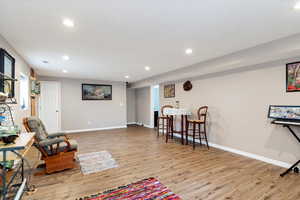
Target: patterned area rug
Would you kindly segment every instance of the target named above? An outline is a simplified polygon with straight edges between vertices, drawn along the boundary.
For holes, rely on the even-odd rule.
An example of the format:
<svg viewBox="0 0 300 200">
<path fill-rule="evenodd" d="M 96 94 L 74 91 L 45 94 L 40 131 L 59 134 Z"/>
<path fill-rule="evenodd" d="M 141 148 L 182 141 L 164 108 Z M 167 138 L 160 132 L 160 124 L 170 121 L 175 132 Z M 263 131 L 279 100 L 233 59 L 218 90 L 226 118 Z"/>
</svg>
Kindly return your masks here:
<svg viewBox="0 0 300 200">
<path fill-rule="evenodd" d="M 154 178 L 149 178 L 138 182 L 130 184 L 126 186 L 122 186 L 116 189 L 110 190 L 103 193 L 92 195 L 88 197 L 84 197 L 76 199 L 77 200 L 181 200 L 181 198 L 175 194 L 170 190 L 159 182 L 159 181 Z"/>
<path fill-rule="evenodd" d="M 94 173 L 108 169 L 118 167 L 117 163 L 116 162 L 112 157 L 110 153 L 106 151 L 101 151 L 99 152 L 94 152 L 90 153 L 80 154 L 76 157 L 78 158 L 80 164 L 81 170 L 84 175 Z"/>
</svg>

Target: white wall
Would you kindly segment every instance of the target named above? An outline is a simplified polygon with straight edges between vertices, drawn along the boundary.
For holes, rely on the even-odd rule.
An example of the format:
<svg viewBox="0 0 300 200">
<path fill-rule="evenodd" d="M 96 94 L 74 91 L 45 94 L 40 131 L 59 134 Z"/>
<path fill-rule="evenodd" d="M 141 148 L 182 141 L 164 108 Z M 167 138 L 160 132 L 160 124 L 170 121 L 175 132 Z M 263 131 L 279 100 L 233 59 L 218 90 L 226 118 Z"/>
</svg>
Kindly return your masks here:
<svg viewBox="0 0 300 200">
<path fill-rule="evenodd" d="M 299 159 L 300 151 L 300 145 L 286 128 L 270 124 L 270 120 L 267 119 L 268 106 L 271 104 L 290 105 L 299 105 L 300 93 L 286 93 L 285 88 L 285 65 L 279 64 L 269 65 L 258 67 L 253 67 L 251 71 L 238 71 L 230 73 L 219 74 L 204 76 L 201 79 L 192 81 L 193 88 L 190 92 L 183 91 L 182 86 L 183 82 L 176 83 L 176 97 L 172 99 L 167 99 L 163 98 L 163 84 L 160 88 L 160 99 L 161 105 L 167 104 L 171 104 L 175 105 L 175 100 L 180 100 L 180 106 L 191 110 L 195 113 L 198 107 L 204 105 L 208 105 L 209 119 L 208 134 L 210 142 L 243 151 L 259 155 L 276 160 L 284 162 L 293 163 Z M 300 129 L 295 130 L 300 134 Z"/>
<path fill-rule="evenodd" d="M 127 106 L 127 123 L 136 123 L 136 93 L 135 89 L 127 89 L 126 93 L 127 99 L 126 98 Z"/>
<path fill-rule="evenodd" d="M 150 114 L 151 102 L 150 87 L 143 87 L 145 88 L 140 88 L 136 89 L 136 121 L 147 126 L 150 126 Z"/>
<path fill-rule="evenodd" d="M 29 77 L 30 75 L 30 67 L 25 61 L 14 49 L 5 39 L 5 38 L 0 35 L 0 48 L 4 49 L 15 58 L 15 76 L 18 80 L 19 79 L 21 73 Z M 31 111 L 31 107 L 30 102 L 28 109 L 24 110 L 20 109 L 20 105 L 19 103 L 16 105 L 12 105 L 13 109 L 13 113 L 15 121 L 15 123 L 24 129 L 22 123 L 22 119 L 25 117 L 30 116 Z M 20 87 L 19 82 L 16 82 L 15 87 L 15 96 L 18 103 L 19 101 Z M 29 95 L 27 99 L 30 99 Z"/>
<path fill-rule="evenodd" d="M 84 80 L 63 78 L 43 77 L 39 77 L 39 80 L 52 81 L 57 81 L 61 82 L 61 86 L 62 108 L 61 112 L 62 116 L 62 129 L 67 131 L 78 130 L 93 129 L 97 129 L 115 127 L 122 127 L 126 126 L 127 122 L 126 105 L 126 87 L 125 83 L 113 82 L 102 81 L 88 80 Z M 112 100 L 92 101 L 83 101 L 81 94 L 81 83 L 104 84 L 112 84 Z"/>
</svg>

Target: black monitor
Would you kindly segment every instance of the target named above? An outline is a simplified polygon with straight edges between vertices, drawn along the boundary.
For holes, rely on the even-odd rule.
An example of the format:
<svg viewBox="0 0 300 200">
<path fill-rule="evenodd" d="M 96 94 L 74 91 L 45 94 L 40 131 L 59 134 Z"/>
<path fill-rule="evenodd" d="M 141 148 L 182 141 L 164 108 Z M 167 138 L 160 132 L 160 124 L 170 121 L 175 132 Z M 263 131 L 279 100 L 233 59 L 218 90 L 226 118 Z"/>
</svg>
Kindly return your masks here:
<svg viewBox="0 0 300 200">
<path fill-rule="evenodd" d="M 300 106 L 296 106 L 278 105 L 270 105 L 269 108 L 268 117 L 274 119 L 278 119 L 295 120 L 299 120 L 300 122 Z"/>
</svg>

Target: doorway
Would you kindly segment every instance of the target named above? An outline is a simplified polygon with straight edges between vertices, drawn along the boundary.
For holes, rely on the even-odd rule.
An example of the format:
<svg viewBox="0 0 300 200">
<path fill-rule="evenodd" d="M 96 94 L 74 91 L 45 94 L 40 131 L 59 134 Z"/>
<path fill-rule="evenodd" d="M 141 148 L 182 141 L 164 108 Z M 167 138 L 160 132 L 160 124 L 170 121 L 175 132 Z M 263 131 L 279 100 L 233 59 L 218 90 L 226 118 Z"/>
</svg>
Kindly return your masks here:
<svg viewBox="0 0 300 200">
<path fill-rule="evenodd" d="M 157 127 L 157 121 L 159 113 L 160 104 L 159 103 L 159 85 L 153 85 L 155 86 L 151 86 L 151 106 L 150 110 L 151 110 L 150 114 L 151 116 L 150 115 L 151 123 L 152 127 Z"/>
<path fill-rule="evenodd" d="M 39 102 L 39 116 L 45 125 L 48 132 L 52 133 L 61 131 L 61 86 L 60 82 L 52 81 L 41 81 L 41 92 Z"/>
</svg>

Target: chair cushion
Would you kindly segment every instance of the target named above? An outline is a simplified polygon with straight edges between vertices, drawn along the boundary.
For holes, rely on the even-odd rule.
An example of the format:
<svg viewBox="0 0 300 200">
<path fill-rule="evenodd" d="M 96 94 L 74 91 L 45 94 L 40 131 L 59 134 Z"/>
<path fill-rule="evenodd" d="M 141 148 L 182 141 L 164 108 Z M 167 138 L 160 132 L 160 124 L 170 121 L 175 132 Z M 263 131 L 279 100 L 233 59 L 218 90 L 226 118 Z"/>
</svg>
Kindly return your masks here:
<svg viewBox="0 0 300 200">
<path fill-rule="evenodd" d="M 55 133 L 48 133 L 48 138 L 53 138 L 63 136 L 67 135 L 66 134 L 65 132 L 59 132 Z"/>
<path fill-rule="evenodd" d="M 204 123 L 204 120 L 188 120 L 189 123 Z"/>
<path fill-rule="evenodd" d="M 60 142 L 59 143 L 59 147 L 57 151 L 59 154 L 59 152 L 63 152 L 67 147 L 67 143 L 63 140 L 65 139 L 59 138 L 55 138 L 57 139 L 47 139 L 45 140 L 53 141 L 57 140 L 58 141 L 62 141 Z M 78 145 L 76 141 L 77 140 L 72 140 L 68 140 L 70 144 L 70 149 L 69 151 L 77 150 Z M 52 154 L 52 152 L 50 146 L 41 146 L 48 155 L 49 156 L 53 155 Z M 58 143 L 55 143 L 53 144 L 54 152 L 56 152 L 57 145 L 56 144 Z M 37 147 L 38 147 L 38 145 L 34 145 Z"/>
<path fill-rule="evenodd" d="M 27 118 L 28 122 L 28 126 L 31 132 L 35 132 L 35 136 L 38 141 L 38 142 L 43 140 L 47 139 L 47 135 L 48 135 L 43 124 L 41 120 L 35 117 L 29 117 Z"/>
<path fill-rule="evenodd" d="M 71 139 L 67 140 L 69 141 L 71 149 L 69 150 L 77 150 L 78 146 L 78 144 L 76 140 Z M 66 142 L 62 142 L 61 144 L 60 142 L 59 148 L 59 152 L 61 152 L 65 150 L 66 147 L 67 149 L 67 144 Z"/>
<path fill-rule="evenodd" d="M 62 138 L 49 138 L 51 139 L 46 139 L 44 140 L 39 142 L 39 144 L 41 147 L 45 147 L 53 145 L 59 143 L 64 142 L 64 139 Z"/>
<path fill-rule="evenodd" d="M 169 119 L 171 117 L 167 116 L 160 116 L 159 119 Z"/>
</svg>

